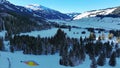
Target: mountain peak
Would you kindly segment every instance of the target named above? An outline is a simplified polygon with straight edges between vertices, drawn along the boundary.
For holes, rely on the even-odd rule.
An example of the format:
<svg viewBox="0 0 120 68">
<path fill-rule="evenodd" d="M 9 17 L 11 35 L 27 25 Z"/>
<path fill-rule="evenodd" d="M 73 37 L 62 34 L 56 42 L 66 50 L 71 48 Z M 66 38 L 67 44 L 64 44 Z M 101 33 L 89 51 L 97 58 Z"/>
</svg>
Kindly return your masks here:
<svg viewBox="0 0 120 68">
<path fill-rule="evenodd" d="M 24 7 L 35 10 L 42 10 L 46 7 L 44 7 L 38 4 L 31 4 Z"/>
<path fill-rule="evenodd" d="M 55 10 L 41 5 L 36 4 L 33 4 L 25 6 L 29 11 L 34 12 L 35 17 L 36 15 L 47 19 L 68 19 L 72 18 L 67 15 Z"/>
<path fill-rule="evenodd" d="M 41 5 L 37 4 L 31 4 L 28 6 L 34 6 L 39 7 Z"/>
</svg>

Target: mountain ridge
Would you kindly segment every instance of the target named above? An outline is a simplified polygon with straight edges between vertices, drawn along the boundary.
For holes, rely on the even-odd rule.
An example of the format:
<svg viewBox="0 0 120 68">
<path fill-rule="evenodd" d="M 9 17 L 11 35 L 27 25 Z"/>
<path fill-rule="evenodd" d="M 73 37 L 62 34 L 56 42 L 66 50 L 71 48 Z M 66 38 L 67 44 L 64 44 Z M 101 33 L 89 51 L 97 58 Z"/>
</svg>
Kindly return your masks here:
<svg viewBox="0 0 120 68">
<path fill-rule="evenodd" d="M 28 5 L 24 7 L 26 8 L 32 12 L 36 14 L 35 15 L 48 19 L 59 19 L 63 20 L 67 19 L 71 19 L 71 17 L 66 14 L 60 12 L 56 10 L 49 8 L 46 7 L 41 5 L 35 4 L 30 4 L 32 5 Z"/>
<path fill-rule="evenodd" d="M 119 17 L 120 16 L 120 10 L 119 12 L 120 8 L 118 5 L 117 7 L 107 8 L 105 9 L 93 10 L 82 13 L 73 18 L 73 20 L 78 20 L 84 18 L 95 17 Z M 118 16 L 118 15 L 119 15 L 119 16 Z"/>
</svg>

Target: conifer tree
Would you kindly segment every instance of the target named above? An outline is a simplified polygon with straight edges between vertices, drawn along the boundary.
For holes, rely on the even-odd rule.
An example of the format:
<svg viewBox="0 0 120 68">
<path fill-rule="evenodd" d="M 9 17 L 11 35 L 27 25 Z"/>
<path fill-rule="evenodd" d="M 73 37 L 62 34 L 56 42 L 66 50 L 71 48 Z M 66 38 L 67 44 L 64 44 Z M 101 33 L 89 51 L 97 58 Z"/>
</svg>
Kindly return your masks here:
<svg viewBox="0 0 120 68">
<path fill-rule="evenodd" d="M 116 50 L 116 57 L 120 57 L 120 48 L 119 48 L 117 49 Z"/>
<path fill-rule="evenodd" d="M 116 53 L 114 51 L 111 56 L 109 61 L 109 65 L 114 67 L 116 64 Z"/>
<path fill-rule="evenodd" d="M 96 35 L 92 32 L 91 31 L 89 38 L 91 40 L 95 40 L 96 39 Z"/>
<path fill-rule="evenodd" d="M 100 66 L 104 66 L 106 61 L 105 54 L 103 53 L 101 53 L 97 61 L 97 64 Z"/>
<path fill-rule="evenodd" d="M 92 62 L 90 66 L 90 68 L 97 68 L 97 63 L 95 57 L 92 59 Z"/>
<path fill-rule="evenodd" d="M 14 53 L 14 49 L 13 46 L 10 46 L 10 50 L 13 54 Z"/>
<path fill-rule="evenodd" d="M 0 50 L 3 50 L 3 45 L 4 47 L 3 41 L 2 37 L 1 39 L 0 37 Z"/>
</svg>

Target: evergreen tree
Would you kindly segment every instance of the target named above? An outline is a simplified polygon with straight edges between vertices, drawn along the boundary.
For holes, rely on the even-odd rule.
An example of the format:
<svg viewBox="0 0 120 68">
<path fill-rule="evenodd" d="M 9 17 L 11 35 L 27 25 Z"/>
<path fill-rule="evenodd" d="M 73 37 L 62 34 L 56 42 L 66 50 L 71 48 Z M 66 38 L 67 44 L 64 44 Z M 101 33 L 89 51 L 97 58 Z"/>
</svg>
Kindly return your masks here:
<svg viewBox="0 0 120 68">
<path fill-rule="evenodd" d="M 0 38 L 0 50 L 3 50 L 4 44 L 3 45 L 3 40 L 4 39 Z"/>
<path fill-rule="evenodd" d="M 120 57 L 120 48 L 119 48 L 117 49 L 116 50 L 116 57 Z"/>
<path fill-rule="evenodd" d="M 102 50 L 103 52 L 103 45 L 104 47 L 103 43 L 98 40 L 99 41 L 96 41 L 95 45 L 95 49 L 94 53 L 95 51 L 95 56 L 101 55 L 100 54 Z"/>
<path fill-rule="evenodd" d="M 112 39 L 114 37 L 113 33 L 109 33 L 108 35 L 108 39 Z"/>
<path fill-rule="evenodd" d="M 13 54 L 14 53 L 14 49 L 13 46 L 10 46 L 10 50 Z"/>
<path fill-rule="evenodd" d="M 95 57 L 92 59 L 92 62 L 90 66 L 90 68 L 97 68 L 97 63 Z"/>
<path fill-rule="evenodd" d="M 62 57 L 59 61 L 59 63 L 60 65 L 69 66 L 69 63 L 68 56 L 66 56 Z"/>
<path fill-rule="evenodd" d="M 65 37 L 66 39 L 66 34 L 60 29 L 58 29 L 56 34 L 55 34 L 54 38 L 58 40 L 56 41 L 64 41 Z"/>
<path fill-rule="evenodd" d="M 92 32 L 91 31 L 89 38 L 91 40 L 95 40 L 96 39 L 96 35 Z"/>
<path fill-rule="evenodd" d="M 105 54 L 103 53 L 101 53 L 97 61 L 97 64 L 100 66 L 104 66 L 106 61 Z"/>
<path fill-rule="evenodd" d="M 68 26 L 68 27 L 68 28 L 70 32 L 72 27 L 70 26 Z"/>
<path fill-rule="evenodd" d="M 105 43 L 104 44 L 105 48 L 104 46 L 105 50 L 104 48 L 105 51 L 105 54 L 107 58 L 110 58 L 112 51 L 112 46 L 111 46 L 109 41 Z"/>
<path fill-rule="evenodd" d="M 116 54 L 117 53 L 113 52 L 110 58 L 109 63 L 110 66 L 115 66 L 116 64 Z"/>
<path fill-rule="evenodd" d="M 54 55 L 56 51 L 55 47 L 52 47 L 51 54 Z"/>
</svg>

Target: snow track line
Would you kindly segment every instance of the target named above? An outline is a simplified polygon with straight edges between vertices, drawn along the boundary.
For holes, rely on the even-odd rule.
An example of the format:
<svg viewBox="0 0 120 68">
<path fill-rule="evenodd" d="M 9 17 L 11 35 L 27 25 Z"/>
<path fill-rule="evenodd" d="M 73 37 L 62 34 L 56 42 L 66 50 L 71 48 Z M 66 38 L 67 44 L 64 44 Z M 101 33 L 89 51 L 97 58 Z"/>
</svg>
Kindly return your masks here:
<svg viewBox="0 0 120 68">
<path fill-rule="evenodd" d="M 9 64 L 8 68 L 11 68 L 11 63 L 9 58 L 7 58 L 7 59 L 9 63 Z"/>
</svg>

